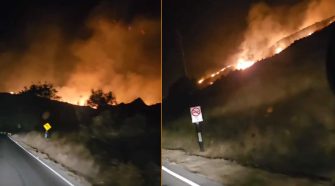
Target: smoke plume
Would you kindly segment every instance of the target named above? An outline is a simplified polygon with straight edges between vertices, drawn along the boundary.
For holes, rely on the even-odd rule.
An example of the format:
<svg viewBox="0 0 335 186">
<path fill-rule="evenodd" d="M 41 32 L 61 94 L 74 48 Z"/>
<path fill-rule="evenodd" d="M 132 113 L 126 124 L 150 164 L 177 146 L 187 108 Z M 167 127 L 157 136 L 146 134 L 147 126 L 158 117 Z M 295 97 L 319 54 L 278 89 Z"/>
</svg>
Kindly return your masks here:
<svg viewBox="0 0 335 186">
<path fill-rule="evenodd" d="M 87 18 L 85 27 L 86 33 L 70 39 L 64 33 L 63 28 L 55 23 L 47 23 L 23 30 L 27 45 L 23 50 L 15 50 L 10 48 L 0 53 L 0 78 L 4 80 L 0 83 L 0 91 L 20 91 L 24 86 L 28 86 L 33 83 L 46 81 L 54 84 L 58 89 L 63 101 L 78 104 L 84 104 L 89 96 L 91 89 L 102 89 L 106 91 L 110 90 L 114 92 L 118 102 L 130 102 L 140 96 L 147 104 L 160 103 L 161 95 L 160 42 L 160 20 L 156 18 L 141 16 L 137 16 L 129 21 L 125 21 L 120 19 L 114 19 L 104 14 L 98 14 L 96 10 Z"/>
<path fill-rule="evenodd" d="M 238 51 L 228 59 L 228 63 L 233 64 L 240 59 L 244 60 L 257 61 L 269 56 L 265 56 L 267 50 L 273 46 L 278 41 L 310 25 L 328 18 L 334 16 L 335 1 L 329 0 L 311 0 L 309 1 L 301 1 L 294 5 L 282 5 L 272 6 L 262 2 L 253 5 L 250 10 L 247 19 L 248 26 L 244 34 L 244 39 L 238 48 Z M 278 48 L 278 52 L 282 50 Z"/>
</svg>

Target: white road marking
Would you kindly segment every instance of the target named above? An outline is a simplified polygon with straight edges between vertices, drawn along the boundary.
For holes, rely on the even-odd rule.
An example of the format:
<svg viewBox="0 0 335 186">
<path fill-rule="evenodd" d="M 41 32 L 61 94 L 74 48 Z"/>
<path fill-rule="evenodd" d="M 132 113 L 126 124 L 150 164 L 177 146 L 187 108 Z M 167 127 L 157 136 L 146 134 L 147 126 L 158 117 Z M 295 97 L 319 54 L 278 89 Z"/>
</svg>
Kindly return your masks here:
<svg viewBox="0 0 335 186">
<path fill-rule="evenodd" d="M 12 139 L 12 137 L 8 136 L 10 140 L 11 140 L 15 143 L 26 152 L 36 159 L 37 160 L 51 171 L 59 177 L 69 185 L 72 186 L 76 186 L 73 184 L 61 175 L 46 164 L 37 157 L 35 156 L 30 152 L 20 145 L 19 143 Z"/>
<path fill-rule="evenodd" d="M 200 186 L 200 185 L 184 177 L 183 177 L 180 175 L 170 170 L 164 166 L 162 166 L 162 170 L 173 176 L 186 183 L 192 186 Z"/>
</svg>

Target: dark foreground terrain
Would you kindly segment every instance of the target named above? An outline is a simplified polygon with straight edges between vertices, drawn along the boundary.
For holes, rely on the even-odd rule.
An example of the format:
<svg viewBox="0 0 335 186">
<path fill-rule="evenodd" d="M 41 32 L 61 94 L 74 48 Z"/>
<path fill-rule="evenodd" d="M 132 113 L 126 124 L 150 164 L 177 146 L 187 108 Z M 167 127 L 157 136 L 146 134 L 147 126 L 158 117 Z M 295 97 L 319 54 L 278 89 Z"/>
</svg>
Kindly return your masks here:
<svg viewBox="0 0 335 186">
<path fill-rule="evenodd" d="M 0 100 L 1 105 L 0 112 L 0 131 L 6 131 L 23 137 L 23 141 L 37 150 L 47 154 L 47 155 L 79 175 L 83 176 L 94 185 L 160 185 L 160 104 L 148 106 L 140 99 L 128 104 L 121 104 L 100 109 L 93 109 L 89 107 L 83 107 L 32 96 L 18 95 L 13 95 L 5 93 L 0 93 Z M 47 140 L 43 139 L 44 130 L 42 125 L 47 122 L 51 123 L 50 138 Z"/>
</svg>

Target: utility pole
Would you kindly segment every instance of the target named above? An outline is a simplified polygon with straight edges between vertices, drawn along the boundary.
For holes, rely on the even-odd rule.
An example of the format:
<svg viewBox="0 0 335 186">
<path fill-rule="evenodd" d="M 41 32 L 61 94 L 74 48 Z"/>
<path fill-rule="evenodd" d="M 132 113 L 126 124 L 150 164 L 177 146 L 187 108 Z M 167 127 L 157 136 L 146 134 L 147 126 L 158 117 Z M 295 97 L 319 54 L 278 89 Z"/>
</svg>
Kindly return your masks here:
<svg viewBox="0 0 335 186">
<path fill-rule="evenodd" d="M 178 29 L 177 31 L 176 29 L 176 33 L 178 38 L 178 42 L 180 49 L 181 54 L 182 56 L 182 60 L 184 72 L 185 77 L 187 77 L 188 79 L 189 75 L 187 69 L 186 61 L 185 58 L 185 54 L 183 44 L 183 39 L 181 34 Z"/>
</svg>

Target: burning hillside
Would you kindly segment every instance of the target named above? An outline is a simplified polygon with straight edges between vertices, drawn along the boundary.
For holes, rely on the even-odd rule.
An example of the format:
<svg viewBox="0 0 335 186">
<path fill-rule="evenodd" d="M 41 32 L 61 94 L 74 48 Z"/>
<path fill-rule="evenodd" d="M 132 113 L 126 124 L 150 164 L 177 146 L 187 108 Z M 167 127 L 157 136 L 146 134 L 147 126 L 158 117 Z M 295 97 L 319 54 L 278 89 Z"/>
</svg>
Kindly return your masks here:
<svg viewBox="0 0 335 186">
<path fill-rule="evenodd" d="M 144 100 L 146 104 L 154 104 L 161 101 L 160 54 L 160 15 L 145 13 L 147 12 L 159 10 L 159 3 L 151 3 L 155 10 L 137 10 L 127 11 L 134 4 L 143 4 L 143 1 L 122 1 L 124 3 L 97 1 L 92 3 L 83 2 L 82 8 L 70 2 L 64 3 L 50 2 L 56 7 L 33 3 L 28 6 L 23 13 L 22 20 L 16 21 L 10 16 L 11 22 L 17 22 L 18 35 L 14 36 L 17 40 L 11 38 L 13 43 L 0 44 L 5 45 L 0 52 L 0 66 L 5 67 L 0 69 L 0 92 L 18 92 L 25 86 L 41 81 L 51 82 L 57 89 L 62 101 L 83 106 L 90 95 L 91 89 L 101 89 L 105 91 L 113 91 L 120 102 L 129 103 L 139 97 Z M 86 10 L 81 10 L 86 6 L 88 6 Z"/>
<path fill-rule="evenodd" d="M 329 18 L 319 22 L 317 22 L 294 33 L 279 40 L 273 45 L 269 48 L 264 51 L 260 51 L 257 55 L 250 55 L 249 54 L 250 58 L 243 58 L 244 52 L 240 53 L 238 58 L 235 63 L 224 67 L 218 71 L 213 73 L 198 80 L 199 87 L 205 87 L 213 84 L 214 81 L 234 70 L 244 70 L 250 67 L 257 62 L 270 57 L 274 55 L 278 54 L 284 50 L 296 41 L 297 41 L 303 38 L 311 36 L 314 33 L 326 27 L 335 21 L 335 16 Z"/>
<path fill-rule="evenodd" d="M 333 185 L 334 172 L 335 168 L 334 122 L 335 96 L 329 85 L 327 74 L 329 70 L 327 64 L 334 61 L 334 57 L 335 43 L 335 25 L 333 17 L 298 32 L 278 42 L 278 44 L 285 42 L 292 45 L 279 55 L 275 55 L 275 50 L 273 50 L 273 56 L 265 59 L 260 63 L 256 63 L 254 67 L 244 71 L 233 71 L 208 88 L 192 90 L 178 96 L 168 96 L 163 104 L 164 115 L 163 122 L 163 147 L 169 149 L 183 149 L 187 153 L 201 155 L 213 158 L 233 159 L 240 163 L 268 171 L 306 178 L 326 181 Z M 203 108 L 205 153 L 200 153 L 194 132 L 191 123 L 188 109 L 189 105 L 199 105 Z M 316 32 L 307 38 L 311 29 Z M 295 38 L 307 37 L 295 42 Z M 245 179 L 245 175 L 241 174 L 238 178 Z M 260 184 L 264 185 L 277 185 L 275 184 Z M 231 70 L 236 70 L 232 65 Z M 334 72 L 330 75 L 334 76 Z"/>
</svg>

